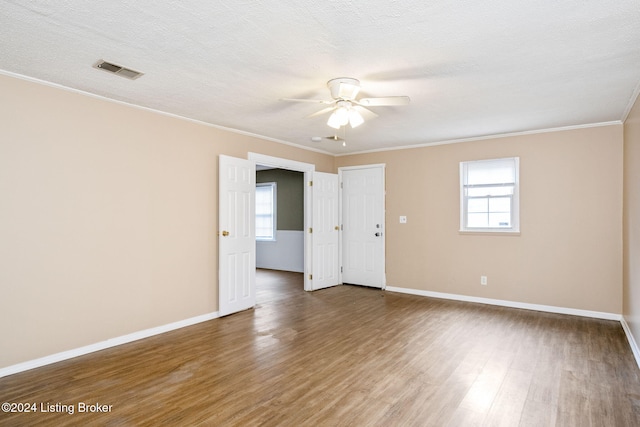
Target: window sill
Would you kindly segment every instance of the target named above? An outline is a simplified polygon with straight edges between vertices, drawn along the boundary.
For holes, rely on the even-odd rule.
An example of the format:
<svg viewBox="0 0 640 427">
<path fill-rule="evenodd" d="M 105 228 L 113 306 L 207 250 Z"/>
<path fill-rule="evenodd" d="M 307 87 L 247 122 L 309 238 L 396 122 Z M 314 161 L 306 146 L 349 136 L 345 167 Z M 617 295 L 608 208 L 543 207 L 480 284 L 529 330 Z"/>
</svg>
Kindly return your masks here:
<svg viewBox="0 0 640 427">
<path fill-rule="evenodd" d="M 459 230 L 459 234 L 464 235 L 485 235 L 498 236 L 502 235 L 511 236 L 520 236 L 520 231 L 508 230 L 503 231 L 497 230 Z"/>
</svg>

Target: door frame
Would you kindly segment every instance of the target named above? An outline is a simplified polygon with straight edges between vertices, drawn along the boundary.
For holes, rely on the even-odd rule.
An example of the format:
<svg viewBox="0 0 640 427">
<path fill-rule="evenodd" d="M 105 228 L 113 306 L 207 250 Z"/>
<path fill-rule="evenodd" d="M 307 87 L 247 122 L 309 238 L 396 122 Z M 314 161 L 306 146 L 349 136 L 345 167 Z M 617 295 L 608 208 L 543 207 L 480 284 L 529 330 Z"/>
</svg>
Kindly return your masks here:
<svg viewBox="0 0 640 427">
<path fill-rule="evenodd" d="M 311 187 L 309 184 L 313 179 L 313 175 L 316 165 L 252 152 L 249 152 L 247 159 L 253 161 L 257 164 L 283 169 L 301 172 L 304 174 L 304 202 L 304 218 L 303 222 L 304 232 L 304 291 L 312 291 L 312 283 L 309 278 L 312 268 L 311 246 L 312 242 L 308 232 L 311 227 L 312 221 L 312 208 L 311 204 L 312 200 Z"/>
<path fill-rule="evenodd" d="M 374 164 L 351 166 L 339 167 L 338 171 L 340 186 L 340 191 L 339 216 L 342 224 L 343 212 L 343 208 L 342 204 L 343 196 L 343 171 L 380 168 L 382 172 L 382 195 L 381 206 L 383 230 L 382 239 L 382 244 L 383 248 L 382 253 L 382 261 L 383 267 L 381 275 L 382 290 L 386 289 L 387 280 L 386 279 L 386 195 L 386 164 L 382 163 Z M 340 249 L 340 259 L 341 265 L 344 265 L 344 252 L 343 235 L 341 232 L 339 245 Z M 340 275 L 340 282 L 343 283 L 342 272 Z"/>
</svg>

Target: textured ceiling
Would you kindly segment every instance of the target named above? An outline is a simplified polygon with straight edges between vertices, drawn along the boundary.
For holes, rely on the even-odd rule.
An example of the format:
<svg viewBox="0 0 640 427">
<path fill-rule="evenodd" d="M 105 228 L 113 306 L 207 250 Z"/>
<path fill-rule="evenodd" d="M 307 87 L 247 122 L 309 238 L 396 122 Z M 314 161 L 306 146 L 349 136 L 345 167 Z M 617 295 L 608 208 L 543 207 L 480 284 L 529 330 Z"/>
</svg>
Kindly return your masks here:
<svg viewBox="0 0 640 427">
<path fill-rule="evenodd" d="M 636 95 L 640 78 L 640 2 L 636 0 L 542 0 L 534 2 L 413 0 L 323 1 L 207 0 L 153 1 L 3 1 L 0 17 L 0 70 L 196 120 L 336 154 L 433 143 L 477 137 L 619 121 L 623 119 Z M 359 78 L 364 96 L 409 95 L 411 105 L 370 108 L 380 116 L 355 129 L 339 130 L 339 136 L 346 136 L 346 148 L 334 141 L 312 142 L 311 137 L 332 135 L 335 131 L 326 125 L 327 116 L 305 117 L 325 107 L 321 104 L 283 102 L 280 98 L 330 99 L 326 81 L 336 77 Z M 142 72 L 144 76 L 132 81 L 91 67 L 99 58 Z"/>
</svg>

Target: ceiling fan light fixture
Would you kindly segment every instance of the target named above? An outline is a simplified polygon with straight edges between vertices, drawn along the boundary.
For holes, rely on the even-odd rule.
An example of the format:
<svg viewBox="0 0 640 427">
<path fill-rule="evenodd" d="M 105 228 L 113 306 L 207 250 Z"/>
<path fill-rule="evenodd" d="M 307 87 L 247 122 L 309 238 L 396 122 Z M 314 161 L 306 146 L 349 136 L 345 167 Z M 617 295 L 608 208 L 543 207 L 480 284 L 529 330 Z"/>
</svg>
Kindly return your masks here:
<svg viewBox="0 0 640 427">
<path fill-rule="evenodd" d="M 349 123 L 350 113 L 349 109 L 343 106 L 340 106 L 332 113 L 328 120 L 327 124 L 331 127 L 337 129 Z"/>
<path fill-rule="evenodd" d="M 335 113 L 341 125 L 345 125 L 348 123 L 350 115 L 350 110 L 346 107 L 341 107 L 337 109 Z"/>
<path fill-rule="evenodd" d="M 332 113 L 327 122 L 327 125 L 335 129 L 339 129 L 342 125 L 339 120 L 337 115 L 335 111 L 334 113 Z"/>
<path fill-rule="evenodd" d="M 364 119 L 360 113 L 349 105 L 345 106 L 340 106 L 332 113 L 327 122 L 327 125 L 335 129 L 339 129 L 339 128 L 348 124 L 353 128 L 354 128 L 360 125 L 364 122 Z"/>
<path fill-rule="evenodd" d="M 359 112 L 355 110 L 351 110 L 349 113 L 349 121 L 351 128 L 355 128 L 360 125 L 364 122 L 364 118 L 362 116 Z"/>
</svg>

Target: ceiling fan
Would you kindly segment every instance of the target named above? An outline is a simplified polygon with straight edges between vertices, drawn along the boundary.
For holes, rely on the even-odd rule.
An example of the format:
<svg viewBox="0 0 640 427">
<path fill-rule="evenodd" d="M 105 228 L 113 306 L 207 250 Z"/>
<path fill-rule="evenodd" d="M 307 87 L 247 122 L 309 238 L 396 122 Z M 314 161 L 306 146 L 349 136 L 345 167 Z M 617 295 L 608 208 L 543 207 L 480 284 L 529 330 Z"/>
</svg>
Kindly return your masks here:
<svg viewBox="0 0 640 427">
<path fill-rule="evenodd" d="M 394 96 L 356 99 L 360 89 L 360 81 L 354 78 L 341 77 L 329 80 L 327 84 L 331 94 L 332 100 L 317 100 L 284 98 L 281 100 L 289 101 L 327 104 L 331 106 L 310 115 L 309 117 L 313 117 L 327 113 L 332 112 L 328 120 L 327 125 L 337 130 L 348 123 L 353 129 L 364 122 L 364 115 L 372 118 L 378 116 L 366 107 L 389 106 L 397 106 L 409 104 L 410 100 L 409 96 Z"/>
<path fill-rule="evenodd" d="M 337 133 L 336 134 L 328 136 L 323 137 L 317 136 L 312 137 L 310 141 L 316 142 L 320 142 L 324 140 L 337 141 L 341 141 L 343 146 L 346 146 L 346 141 L 343 137 L 339 137 Z"/>
</svg>

